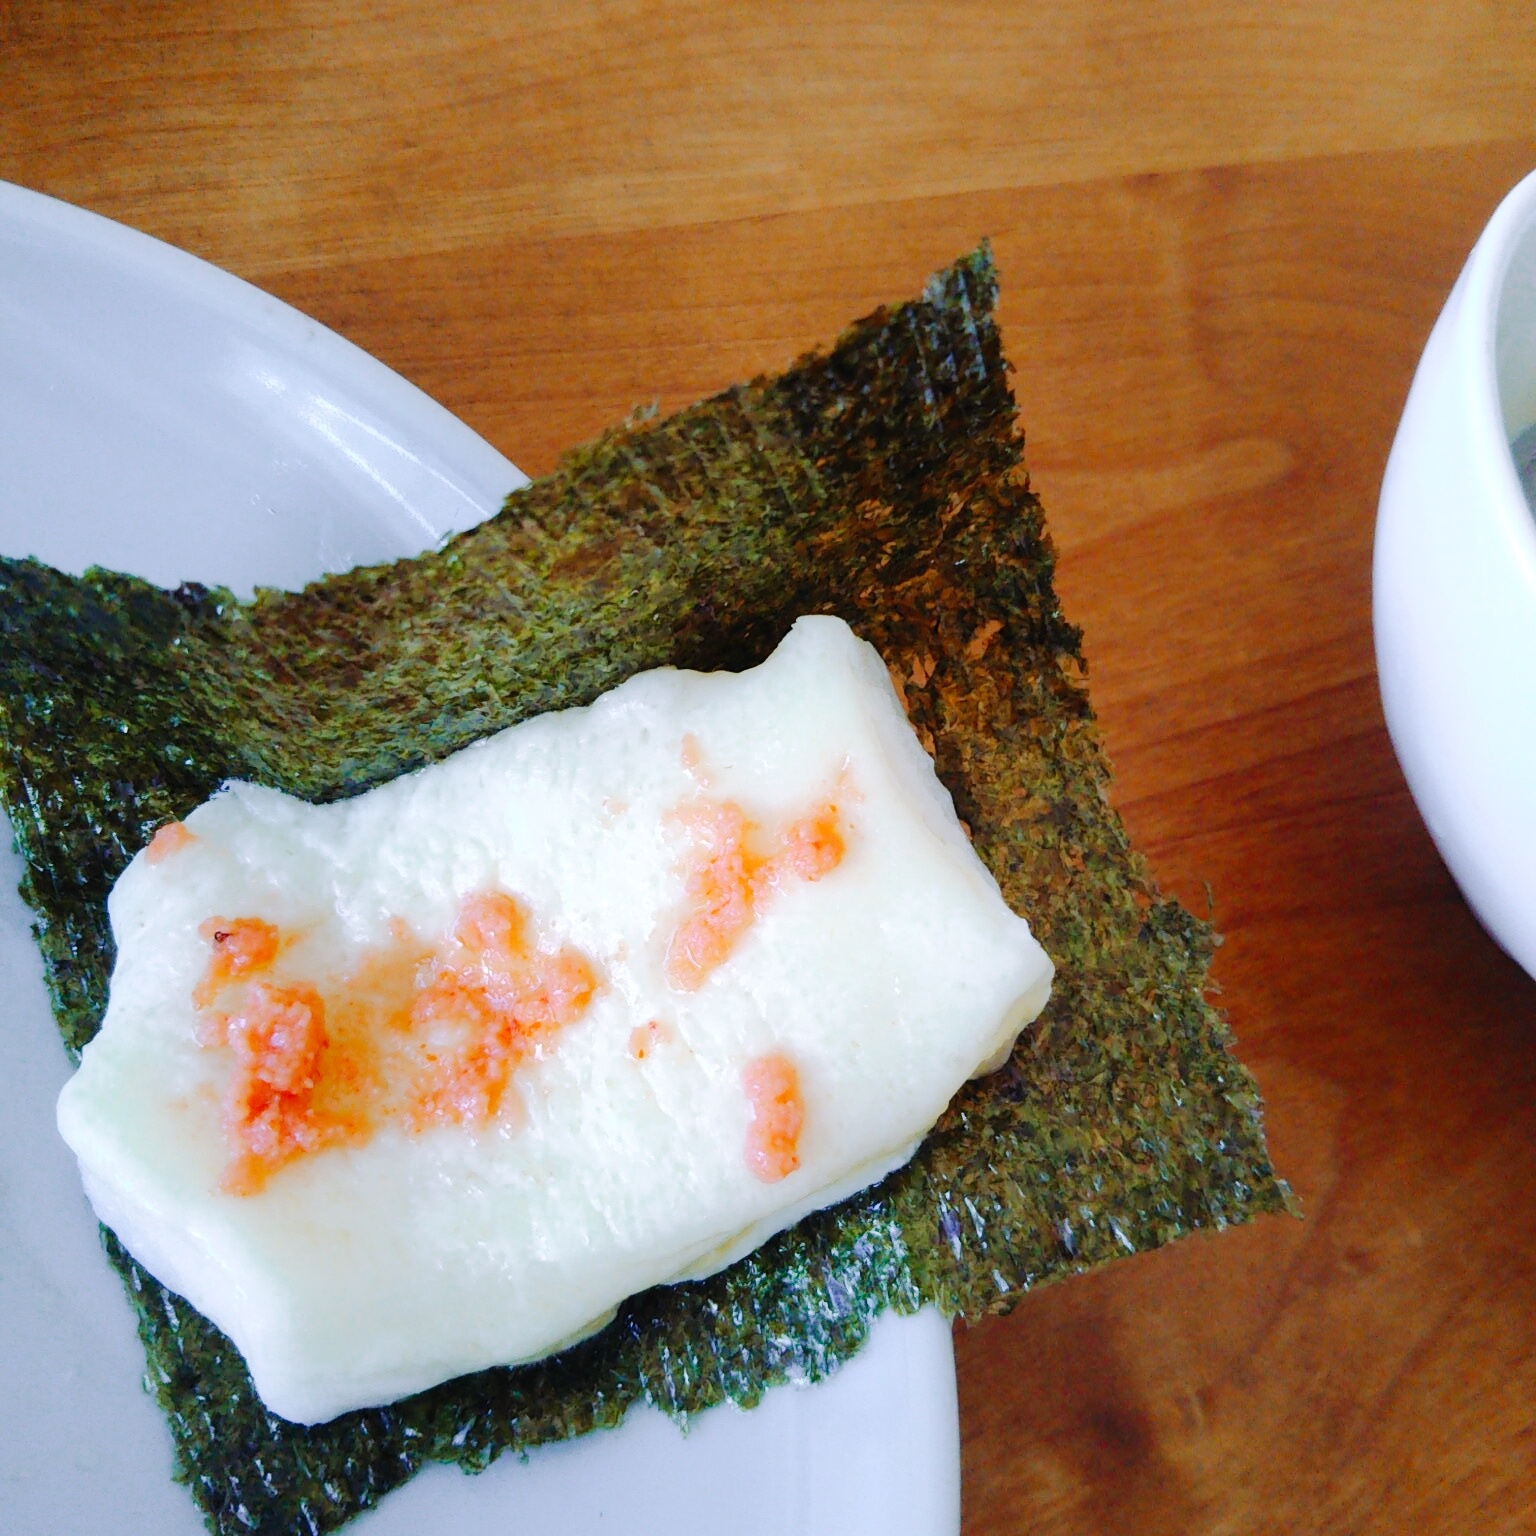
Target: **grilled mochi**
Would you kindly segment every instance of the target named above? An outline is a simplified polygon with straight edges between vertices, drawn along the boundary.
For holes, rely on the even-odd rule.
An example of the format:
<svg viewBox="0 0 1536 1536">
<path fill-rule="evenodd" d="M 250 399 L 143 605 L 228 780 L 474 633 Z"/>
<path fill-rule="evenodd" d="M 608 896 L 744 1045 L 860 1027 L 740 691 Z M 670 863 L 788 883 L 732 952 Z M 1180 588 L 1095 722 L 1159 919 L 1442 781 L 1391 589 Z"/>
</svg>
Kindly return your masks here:
<svg viewBox="0 0 1536 1536">
<path fill-rule="evenodd" d="M 739 674 L 660 670 L 637 676 L 589 706 L 532 719 L 354 799 L 317 807 L 255 784 L 231 783 L 136 856 L 109 898 L 117 956 L 106 1017 L 57 1109 L 95 1210 L 139 1261 L 233 1338 L 270 1410 L 303 1423 L 390 1401 L 468 1371 L 541 1358 L 603 1326 L 624 1298 L 651 1285 L 711 1274 L 806 1214 L 858 1191 L 906 1161 L 964 1080 L 997 1065 L 1048 996 L 1052 966 L 976 856 L 875 652 L 838 619 L 802 617 L 766 663 Z"/>
</svg>

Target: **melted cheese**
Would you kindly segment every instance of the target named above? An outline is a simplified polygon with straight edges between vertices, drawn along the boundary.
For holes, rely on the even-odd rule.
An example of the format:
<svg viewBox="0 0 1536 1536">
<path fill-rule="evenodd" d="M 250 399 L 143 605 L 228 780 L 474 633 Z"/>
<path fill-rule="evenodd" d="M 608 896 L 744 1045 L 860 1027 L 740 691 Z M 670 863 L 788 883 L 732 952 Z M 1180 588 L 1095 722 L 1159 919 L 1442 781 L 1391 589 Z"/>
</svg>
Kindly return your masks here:
<svg viewBox="0 0 1536 1536">
<path fill-rule="evenodd" d="M 537 718 L 356 799 L 318 807 L 248 784 L 231 784 L 133 861 L 108 903 L 119 954 L 105 1024 L 60 1100 L 59 1121 L 98 1213 L 144 1265 L 233 1337 L 272 1411 L 306 1423 L 387 1401 L 483 1366 L 537 1359 L 603 1325 L 621 1299 L 651 1285 L 712 1272 L 810 1211 L 858 1190 L 906 1160 L 964 1079 L 998 1060 L 1048 996 L 1051 966 L 974 854 L 875 654 L 836 619 L 802 619 L 767 663 L 742 675 L 649 672 L 585 708 Z"/>
</svg>

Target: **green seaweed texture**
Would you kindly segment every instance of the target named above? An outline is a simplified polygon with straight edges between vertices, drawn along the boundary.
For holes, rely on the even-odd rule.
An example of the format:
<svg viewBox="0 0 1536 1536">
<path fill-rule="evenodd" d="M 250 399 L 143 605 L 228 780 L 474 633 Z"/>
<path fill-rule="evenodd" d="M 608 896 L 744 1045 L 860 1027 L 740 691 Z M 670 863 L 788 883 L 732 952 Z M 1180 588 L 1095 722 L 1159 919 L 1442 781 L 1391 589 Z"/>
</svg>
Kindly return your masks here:
<svg viewBox="0 0 1536 1536">
<path fill-rule="evenodd" d="M 318 801 L 352 795 L 540 711 L 582 704 L 635 672 L 660 665 L 736 669 L 762 660 L 800 613 L 838 613 L 883 653 L 982 857 L 1059 967 L 1052 1001 L 1001 1071 L 962 1090 L 911 1163 L 854 1199 L 810 1218 L 715 1278 L 637 1295 L 604 1333 L 535 1366 L 487 1370 L 393 1405 L 301 1429 L 264 1411 L 230 1342 L 104 1237 L 138 1310 L 153 1388 L 173 1428 L 180 1473 L 215 1533 L 329 1532 L 433 1459 L 479 1470 L 500 1454 L 617 1423 L 636 1401 L 685 1417 L 725 1400 L 750 1406 L 776 1381 L 823 1377 L 859 1347 L 882 1308 L 911 1311 L 928 1302 L 965 1318 L 1006 1310 L 1040 1282 L 1290 1204 L 1265 1151 L 1257 1094 L 1205 992 L 1213 935 L 1156 890 L 1109 803 L 1075 629 L 1060 613 L 1041 506 L 1030 489 L 994 313 L 997 281 L 985 247 L 933 278 L 921 298 L 858 322 L 830 350 L 662 420 L 637 419 L 570 454 L 554 473 L 511 496 L 499 516 L 427 554 L 244 600 L 189 584 L 171 592 L 104 570 L 73 579 L 29 560 L 0 561 L 0 790 L 13 825 L 61 1035 L 76 1056 L 102 1018 L 113 950 L 104 901 L 114 879 L 162 821 L 183 815 L 231 776 L 261 781 Z"/>
</svg>

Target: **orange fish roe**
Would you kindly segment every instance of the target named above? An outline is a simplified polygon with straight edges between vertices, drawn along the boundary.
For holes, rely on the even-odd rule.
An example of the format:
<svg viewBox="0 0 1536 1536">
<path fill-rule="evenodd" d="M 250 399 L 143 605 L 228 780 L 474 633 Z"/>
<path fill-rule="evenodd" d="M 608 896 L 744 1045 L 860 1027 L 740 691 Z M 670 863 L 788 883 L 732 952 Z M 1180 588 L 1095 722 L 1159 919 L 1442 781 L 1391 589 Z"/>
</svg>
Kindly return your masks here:
<svg viewBox="0 0 1536 1536">
<path fill-rule="evenodd" d="M 674 932 L 667 958 L 668 979 L 681 990 L 694 991 L 728 955 L 754 918 L 754 884 L 762 862 L 749 856 L 746 840 L 755 829 L 740 807 L 730 802 L 704 802 L 682 814 L 690 833 L 703 848 L 686 874 L 685 889 L 690 905 L 689 913 Z"/>
<path fill-rule="evenodd" d="M 839 826 L 837 805 L 830 803 L 814 813 L 794 823 L 784 836 L 782 852 L 774 862 L 775 875 L 786 875 L 814 882 L 837 867 L 846 851 L 846 845 Z"/>
<path fill-rule="evenodd" d="M 412 1002 L 410 1022 L 423 1056 L 422 1082 L 414 1098 L 413 1117 L 417 1124 L 485 1122 L 497 1112 L 510 1074 L 520 1059 L 537 1051 L 543 1040 L 581 1015 L 595 990 L 595 977 L 586 958 L 569 948 L 552 955 L 534 951 L 527 942 L 525 918 L 516 901 L 500 892 L 471 897 L 464 903 L 448 949 L 437 960 L 434 975 Z"/>
<path fill-rule="evenodd" d="M 685 771 L 702 781 L 705 777 L 703 752 L 697 737 L 690 732 L 683 735 L 680 746 L 680 760 Z"/>
<path fill-rule="evenodd" d="M 652 1019 L 632 1030 L 629 1040 L 629 1053 L 635 1060 L 643 1060 L 662 1044 L 669 1042 L 673 1033 L 663 1021 Z"/>
<path fill-rule="evenodd" d="M 248 989 L 241 1009 L 227 1019 L 224 1033 L 237 1061 L 225 1096 L 223 1120 L 226 1135 L 236 1150 L 224 1174 L 223 1186 L 233 1193 L 250 1194 L 260 1189 L 270 1174 L 297 1156 L 318 1149 L 327 1139 L 312 1110 L 326 1039 L 323 1001 L 311 986 L 278 987 L 258 981 Z"/>
<path fill-rule="evenodd" d="M 790 825 L 775 850 L 765 855 L 752 851 L 760 830 L 734 802 L 700 798 L 677 812 L 699 848 L 684 877 L 689 910 L 674 932 L 668 951 L 667 974 L 672 985 L 683 991 L 697 991 L 712 970 L 724 961 L 753 921 L 766 895 L 792 878 L 814 882 L 838 866 L 846 851 L 837 802 L 832 800 Z"/>
<path fill-rule="evenodd" d="M 214 947 L 204 975 L 193 992 L 193 1003 L 200 1009 L 206 1008 L 227 985 L 269 969 L 278 954 L 280 937 L 278 928 L 258 918 L 230 918 L 214 917 L 200 925 L 199 934 Z"/>
<path fill-rule="evenodd" d="M 551 954 L 532 946 L 524 909 L 506 893 L 488 892 L 465 898 L 450 936 L 435 948 L 423 944 L 396 918 L 390 943 L 365 953 L 349 975 L 325 995 L 301 978 L 287 985 L 253 978 L 272 967 L 287 946 L 278 930 L 256 919 L 210 920 L 200 931 L 216 948 L 193 998 L 202 1013 L 195 1036 L 205 1048 L 232 1047 L 237 1059 L 225 1106 L 224 1127 L 233 1152 L 223 1186 L 238 1194 L 254 1193 L 271 1173 L 299 1156 L 330 1146 L 359 1143 L 385 1122 L 417 1130 L 436 1124 L 481 1125 L 497 1114 L 513 1070 L 556 1031 L 582 1015 L 597 985 L 591 964 L 572 947 Z M 213 999 L 246 979 L 225 1011 L 212 1011 Z"/>
<path fill-rule="evenodd" d="M 745 1154 L 748 1166 L 758 1179 L 769 1183 L 781 1180 L 799 1168 L 798 1141 L 805 1117 L 796 1068 L 784 1055 L 772 1054 L 752 1059 L 743 1070 L 742 1081 L 754 1115 L 748 1130 Z"/>
<path fill-rule="evenodd" d="M 197 837 L 181 821 L 171 821 L 157 829 L 145 851 L 146 860 L 151 864 L 158 864 L 172 854 L 197 841 Z"/>
</svg>

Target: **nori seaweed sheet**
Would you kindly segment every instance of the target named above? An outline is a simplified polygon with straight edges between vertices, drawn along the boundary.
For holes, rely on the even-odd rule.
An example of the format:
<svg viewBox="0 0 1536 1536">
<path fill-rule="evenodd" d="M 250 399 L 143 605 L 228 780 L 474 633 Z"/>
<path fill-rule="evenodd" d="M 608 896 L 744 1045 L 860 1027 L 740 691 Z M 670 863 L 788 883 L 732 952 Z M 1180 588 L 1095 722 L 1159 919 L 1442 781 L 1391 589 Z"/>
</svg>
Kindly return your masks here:
<svg viewBox="0 0 1536 1536">
<path fill-rule="evenodd" d="M 920 299 L 860 321 L 829 351 L 662 420 L 637 419 L 572 453 L 553 474 L 512 495 L 499 516 L 428 554 L 245 600 L 190 584 L 170 593 L 100 569 L 74 579 L 29 560 L 0 561 L 0 791 L 12 821 L 64 1043 L 77 1056 L 103 1015 L 113 951 L 104 906 L 111 883 L 160 822 L 183 815 L 232 776 L 324 801 L 356 793 L 540 711 L 585 703 L 634 672 L 660 665 L 738 669 L 763 659 L 800 613 L 836 612 L 882 652 L 980 854 L 1058 965 L 1052 1001 L 1001 1071 L 961 1091 L 912 1163 L 858 1197 L 811 1218 L 713 1279 L 638 1295 L 604 1333 L 538 1365 L 489 1371 L 313 1429 L 265 1413 L 232 1344 L 103 1236 L 138 1311 L 153 1389 L 173 1427 L 180 1475 L 217 1533 L 330 1531 L 433 1458 L 479 1470 L 499 1454 L 616 1423 L 639 1400 L 683 1417 L 727 1399 L 750 1406 L 772 1382 L 822 1377 L 859 1347 L 881 1308 L 911 1311 L 929 1301 L 966 1318 L 1008 1309 L 1032 1285 L 1291 1203 L 1265 1152 L 1257 1094 L 1205 992 L 1213 935 L 1183 908 L 1160 897 L 1106 798 L 1108 775 L 1092 723 L 1077 632 L 1059 611 L 1041 506 L 1030 489 L 994 313 L 997 281 L 985 246 L 933 279 Z"/>
</svg>

